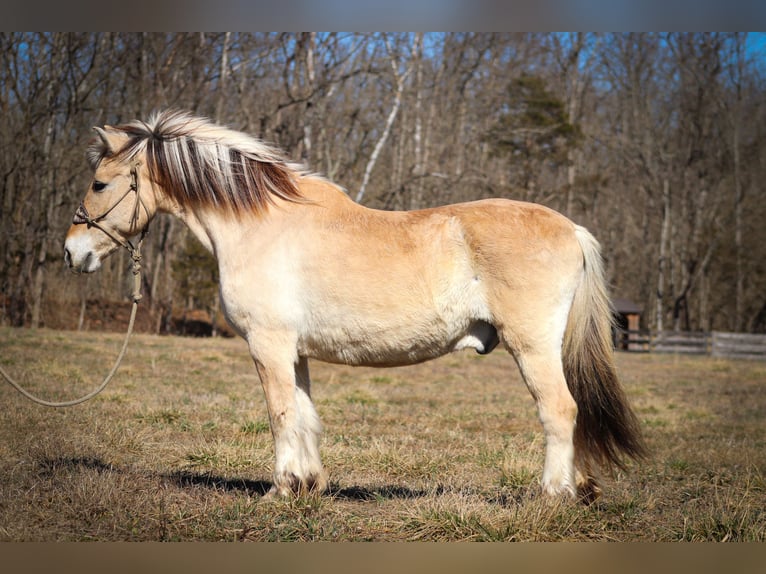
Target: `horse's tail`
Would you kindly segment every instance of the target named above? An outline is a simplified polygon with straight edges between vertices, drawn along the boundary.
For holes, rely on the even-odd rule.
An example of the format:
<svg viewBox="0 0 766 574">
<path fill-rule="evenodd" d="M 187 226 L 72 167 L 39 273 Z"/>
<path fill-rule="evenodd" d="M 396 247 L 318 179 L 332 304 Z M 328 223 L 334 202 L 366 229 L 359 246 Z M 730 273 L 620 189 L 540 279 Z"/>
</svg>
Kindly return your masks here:
<svg viewBox="0 0 766 574">
<path fill-rule="evenodd" d="M 637 417 L 630 407 L 618 379 L 613 359 L 613 347 L 611 334 L 612 312 L 606 289 L 599 244 L 585 228 L 576 225 L 575 233 L 582 249 L 584 260 L 584 272 L 581 282 L 577 288 L 569 315 L 563 343 L 563 365 L 568 387 L 578 407 L 574 440 L 578 456 L 594 462 L 609 470 L 615 466 L 623 467 L 623 455 L 639 460 L 647 454 Z"/>
</svg>

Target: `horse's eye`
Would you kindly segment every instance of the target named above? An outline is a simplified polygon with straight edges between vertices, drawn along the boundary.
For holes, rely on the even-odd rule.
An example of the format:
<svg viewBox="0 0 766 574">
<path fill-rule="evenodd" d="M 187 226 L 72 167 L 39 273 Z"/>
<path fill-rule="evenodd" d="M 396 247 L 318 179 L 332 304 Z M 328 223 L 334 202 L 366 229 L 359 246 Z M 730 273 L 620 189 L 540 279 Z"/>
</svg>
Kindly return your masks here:
<svg viewBox="0 0 766 574">
<path fill-rule="evenodd" d="M 101 192 L 106 188 L 107 184 L 103 182 L 98 181 L 94 181 L 92 186 L 94 192 Z"/>
</svg>

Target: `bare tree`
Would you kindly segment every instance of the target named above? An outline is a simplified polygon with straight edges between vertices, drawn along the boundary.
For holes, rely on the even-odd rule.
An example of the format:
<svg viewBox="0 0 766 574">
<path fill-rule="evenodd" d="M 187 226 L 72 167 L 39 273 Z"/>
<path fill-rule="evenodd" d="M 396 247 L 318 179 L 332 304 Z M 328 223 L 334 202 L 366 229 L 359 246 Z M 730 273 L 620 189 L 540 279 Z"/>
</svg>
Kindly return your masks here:
<svg viewBox="0 0 766 574">
<path fill-rule="evenodd" d="M 383 129 L 365 167 L 363 179 L 355 198 L 356 202 L 361 203 L 364 197 L 371 174 L 376 164 L 381 151 L 387 140 L 393 124 L 401 107 L 402 97 L 406 81 L 412 70 L 414 58 L 411 52 L 409 62 L 406 55 L 393 48 L 390 38 L 386 36 L 384 39 L 390 60 L 390 64 L 395 87 L 394 98 Z"/>
<path fill-rule="evenodd" d="M 269 140 L 355 192 L 351 196 L 373 207 L 412 209 L 497 195 L 543 202 L 588 225 L 602 241 L 615 291 L 645 305 L 647 326 L 655 328 L 766 330 L 766 233 L 762 224 L 766 211 L 757 187 L 766 174 L 766 87 L 751 35 L 738 33 L 531 34 L 443 33 L 388 34 L 200 33 L 0 33 L 0 251 L 0 323 L 17 325 L 87 325 L 92 303 L 120 299 L 128 290 L 127 260 L 121 253 L 105 263 L 103 272 L 85 281 L 60 272 L 59 244 L 90 175 L 82 156 L 93 126 L 124 121 L 167 107 L 186 108 Z M 158 330 L 183 298 L 171 268 L 186 240 L 186 231 L 171 219 L 159 217 L 144 247 L 148 306 Z M 508 145 L 504 154 L 489 134 L 513 116 L 504 133 Z M 561 126 L 568 126 L 580 133 L 574 146 Z"/>
</svg>

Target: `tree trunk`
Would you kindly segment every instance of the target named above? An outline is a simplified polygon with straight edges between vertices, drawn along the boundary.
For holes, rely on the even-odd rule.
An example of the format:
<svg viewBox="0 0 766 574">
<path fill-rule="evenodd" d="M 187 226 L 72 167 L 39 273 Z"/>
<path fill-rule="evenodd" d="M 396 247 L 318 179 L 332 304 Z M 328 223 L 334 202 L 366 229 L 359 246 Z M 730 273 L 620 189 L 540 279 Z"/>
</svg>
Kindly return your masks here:
<svg viewBox="0 0 766 574">
<path fill-rule="evenodd" d="M 365 195 L 372 171 L 385 144 L 397 115 L 401 106 L 403 92 L 406 80 L 411 68 L 407 68 L 405 72 L 400 74 L 397 70 L 396 56 L 392 55 L 391 64 L 394 71 L 394 75 L 396 82 L 396 91 L 390 112 L 387 118 L 384 129 L 375 146 L 365 168 L 363 179 L 355 199 L 356 203 L 361 203 Z"/>
<path fill-rule="evenodd" d="M 53 219 L 54 189 L 54 162 L 51 156 L 54 136 L 55 120 L 54 104 L 56 83 L 52 76 L 47 79 L 49 83 L 47 88 L 48 114 L 42 153 L 44 174 L 40 181 L 40 189 L 37 190 L 39 215 L 41 219 L 40 225 L 36 232 L 37 236 L 35 240 L 40 242 L 36 261 L 32 293 L 32 299 L 30 323 L 31 328 L 35 329 L 40 327 L 45 276 L 45 271 L 50 223 Z M 51 74 L 55 73 L 56 63 L 52 60 L 61 56 L 55 52 L 61 49 L 59 38 L 55 38 L 54 43 L 55 48 L 52 54 L 50 64 L 52 69 L 47 72 Z"/>
<path fill-rule="evenodd" d="M 662 185 L 662 220 L 658 262 L 657 291 L 657 296 L 655 314 L 655 324 L 658 331 L 664 330 L 665 292 L 665 284 L 668 265 L 668 246 L 670 233 L 671 211 L 671 202 L 669 182 L 667 178 L 663 178 Z"/>
<path fill-rule="evenodd" d="M 414 55 L 416 71 L 415 82 L 415 99 L 414 122 L 415 124 L 413 138 L 414 150 L 414 159 L 413 174 L 415 178 L 415 183 L 410 204 L 410 209 L 417 209 L 422 207 L 424 184 L 423 177 L 424 173 L 423 154 L 423 128 L 422 124 L 423 106 L 423 69 L 422 52 L 423 34 L 422 32 L 415 35 Z"/>
<path fill-rule="evenodd" d="M 217 100 L 215 114 L 215 119 L 217 123 L 221 123 L 223 120 L 223 107 L 227 97 L 228 97 L 227 90 L 228 62 L 229 47 L 231 32 L 225 32 L 222 48 L 220 69 L 219 76 Z"/>
</svg>

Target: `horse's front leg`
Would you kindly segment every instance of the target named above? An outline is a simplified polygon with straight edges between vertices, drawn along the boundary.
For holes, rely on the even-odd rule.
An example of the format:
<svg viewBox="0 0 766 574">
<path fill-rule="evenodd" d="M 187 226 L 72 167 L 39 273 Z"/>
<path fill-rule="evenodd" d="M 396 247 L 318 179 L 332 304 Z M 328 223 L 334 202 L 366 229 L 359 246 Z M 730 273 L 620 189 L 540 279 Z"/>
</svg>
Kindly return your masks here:
<svg viewBox="0 0 766 574">
<path fill-rule="evenodd" d="M 256 345 L 251 344 L 251 350 L 266 398 L 275 449 L 274 483 L 268 496 L 285 496 L 312 491 L 322 491 L 326 489 L 327 479 L 320 460 L 319 443 L 321 424 L 310 397 L 310 383 L 307 358 L 289 354 L 284 346 L 278 345 L 269 350 L 262 340 Z"/>
</svg>

